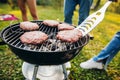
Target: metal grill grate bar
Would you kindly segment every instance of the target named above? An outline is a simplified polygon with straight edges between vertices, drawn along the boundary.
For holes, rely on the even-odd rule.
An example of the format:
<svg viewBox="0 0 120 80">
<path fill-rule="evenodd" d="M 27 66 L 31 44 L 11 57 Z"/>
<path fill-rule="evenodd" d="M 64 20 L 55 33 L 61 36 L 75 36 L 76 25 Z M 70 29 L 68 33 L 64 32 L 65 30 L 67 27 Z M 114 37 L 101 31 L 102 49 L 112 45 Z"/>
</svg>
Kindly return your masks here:
<svg viewBox="0 0 120 80">
<path fill-rule="evenodd" d="M 47 40 L 42 44 L 37 45 L 25 44 L 22 43 L 19 38 L 25 31 L 22 30 L 19 26 L 20 25 L 15 25 L 12 27 L 11 28 L 8 32 L 7 30 L 5 35 L 4 35 L 6 42 L 7 42 L 12 45 L 19 48 L 27 50 L 37 51 L 41 52 L 42 51 L 50 52 L 51 51 L 63 51 L 72 50 L 83 46 L 88 42 L 88 38 L 87 37 L 89 36 L 84 36 L 86 37 L 81 39 L 75 43 L 71 43 L 63 42 L 57 39 L 56 38 L 56 37 L 58 30 L 56 27 L 52 27 L 46 26 L 41 23 L 37 23 L 39 26 L 39 31 L 41 31 L 47 34 L 48 36 L 48 40 Z"/>
</svg>

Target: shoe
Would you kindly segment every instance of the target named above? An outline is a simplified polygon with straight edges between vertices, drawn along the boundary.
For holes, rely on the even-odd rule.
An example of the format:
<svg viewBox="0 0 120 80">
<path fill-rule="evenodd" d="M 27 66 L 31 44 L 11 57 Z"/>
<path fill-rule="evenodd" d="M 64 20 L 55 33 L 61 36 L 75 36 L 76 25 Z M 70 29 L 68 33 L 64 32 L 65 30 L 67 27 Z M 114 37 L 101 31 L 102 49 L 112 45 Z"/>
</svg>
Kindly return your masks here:
<svg viewBox="0 0 120 80">
<path fill-rule="evenodd" d="M 65 64 L 66 69 L 67 68 L 71 68 L 71 64 L 72 63 L 68 62 L 66 63 Z"/>
<path fill-rule="evenodd" d="M 103 69 L 103 64 L 101 62 L 97 62 L 92 59 L 89 60 L 85 62 L 82 62 L 80 65 L 81 68 L 86 69 Z"/>
</svg>

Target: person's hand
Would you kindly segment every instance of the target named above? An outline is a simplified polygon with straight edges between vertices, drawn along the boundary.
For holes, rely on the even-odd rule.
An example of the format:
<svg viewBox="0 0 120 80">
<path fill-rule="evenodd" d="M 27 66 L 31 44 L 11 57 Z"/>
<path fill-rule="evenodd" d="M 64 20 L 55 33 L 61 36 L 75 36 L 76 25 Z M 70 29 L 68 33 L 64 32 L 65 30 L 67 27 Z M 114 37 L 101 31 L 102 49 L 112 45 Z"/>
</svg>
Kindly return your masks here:
<svg viewBox="0 0 120 80">
<path fill-rule="evenodd" d="M 56 35 L 57 39 L 58 39 L 62 41 L 73 43 L 73 42 L 77 42 L 79 39 L 80 37 L 81 39 L 82 35 L 81 31 L 78 30 L 80 29 L 75 29 L 71 30 L 66 30 L 58 32 L 57 37 Z"/>
</svg>

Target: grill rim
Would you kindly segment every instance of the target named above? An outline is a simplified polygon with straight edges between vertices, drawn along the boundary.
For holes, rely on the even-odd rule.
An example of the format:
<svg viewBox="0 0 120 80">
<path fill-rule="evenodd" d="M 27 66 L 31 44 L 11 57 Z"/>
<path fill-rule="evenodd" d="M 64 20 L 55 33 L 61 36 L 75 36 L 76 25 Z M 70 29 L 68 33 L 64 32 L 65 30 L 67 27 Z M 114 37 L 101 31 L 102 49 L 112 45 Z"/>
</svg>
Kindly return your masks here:
<svg viewBox="0 0 120 80">
<path fill-rule="evenodd" d="M 29 51 L 32 52 L 40 52 L 47 53 L 47 52 L 51 53 L 64 52 L 68 51 L 68 50 L 58 51 L 35 51 L 22 48 L 16 47 L 8 42 L 7 42 L 3 36 L 3 33 L 5 36 L 6 32 L 6 31 L 9 32 L 6 30 L 10 30 L 11 26 L 12 28 L 17 27 L 15 26 L 20 24 L 21 23 L 17 23 L 12 25 L 11 25 L 5 28 L 1 31 L 1 38 L 6 44 L 18 49 L 23 50 Z M 69 49 L 69 50 L 70 51 L 75 50 L 81 48 L 86 45 L 89 41 L 90 38 L 89 35 L 87 35 L 83 37 L 86 37 L 86 40 L 84 44 L 83 45 L 73 49 Z M 43 22 L 38 20 L 36 21 L 30 21 L 33 22 Z"/>
<path fill-rule="evenodd" d="M 86 42 L 85 40 L 85 44 L 81 46 L 74 49 L 61 51 L 48 51 L 50 52 L 46 51 L 45 52 L 43 51 L 38 51 L 28 50 L 23 48 L 19 48 L 12 45 L 5 41 L 4 41 L 3 34 L 6 30 L 7 29 L 11 27 L 12 26 L 20 24 L 18 23 L 16 24 L 14 24 L 8 27 L 4 28 L 1 32 L 1 39 L 6 43 L 12 52 L 22 60 L 32 64 L 43 65 L 60 65 L 65 63 L 75 58 L 80 52 L 84 46 L 88 43 L 90 39 L 89 35 L 86 35 L 87 39 L 88 38 Z M 33 22 L 35 22 L 34 20 Z M 70 55 L 72 56 L 69 56 Z"/>
</svg>

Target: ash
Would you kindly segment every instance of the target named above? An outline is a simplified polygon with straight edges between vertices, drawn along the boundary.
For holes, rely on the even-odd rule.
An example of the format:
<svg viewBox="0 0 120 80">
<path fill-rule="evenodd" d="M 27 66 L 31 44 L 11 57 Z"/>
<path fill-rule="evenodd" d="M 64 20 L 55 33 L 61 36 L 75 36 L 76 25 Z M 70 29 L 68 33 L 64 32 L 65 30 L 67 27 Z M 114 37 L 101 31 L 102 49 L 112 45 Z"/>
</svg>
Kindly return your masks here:
<svg viewBox="0 0 120 80">
<path fill-rule="evenodd" d="M 54 33 L 50 34 L 48 36 L 49 38 L 42 44 L 34 45 L 28 44 L 30 45 L 26 44 L 26 46 L 28 46 L 30 50 L 39 51 L 47 52 L 46 51 L 48 52 L 53 51 L 66 51 L 74 48 L 74 45 L 71 43 L 63 42 L 57 39 L 56 38 L 56 34 Z"/>
<path fill-rule="evenodd" d="M 71 45 L 71 43 L 60 42 L 62 41 L 55 39 L 48 39 L 43 45 L 42 47 L 44 51 L 65 51 L 73 47 L 73 45 Z"/>
<path fill-rule="evenodd" d="M 44 52 L 48 51 L 46 52 L 55 51 L 66 51 L 74 48 L 73 44 L 71 43 L 61 42 L 60 40 L 54 39 L 49 39 L 47 40 L 42 44 L 37 45 L 25 44 L 27 46 L 27 50 L 28 49 L 36 51 L 46 51 Z"/>
</svg>

